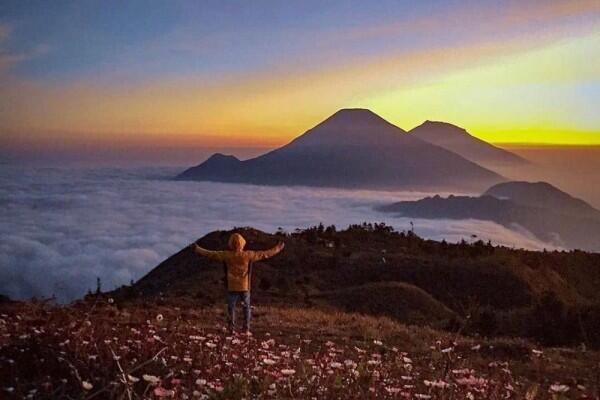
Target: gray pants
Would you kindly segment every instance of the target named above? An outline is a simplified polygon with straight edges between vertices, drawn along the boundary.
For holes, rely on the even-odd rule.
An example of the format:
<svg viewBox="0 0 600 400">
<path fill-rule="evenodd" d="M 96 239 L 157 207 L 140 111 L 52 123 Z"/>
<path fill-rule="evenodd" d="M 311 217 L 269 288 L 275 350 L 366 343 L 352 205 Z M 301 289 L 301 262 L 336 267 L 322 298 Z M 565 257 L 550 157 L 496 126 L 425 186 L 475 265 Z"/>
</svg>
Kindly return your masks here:
<svg viewBox="0 0 600 400">
<path fill-rule="evenodd" d="M 235 315 L 237 302 L 241 300 L 244 313 L 244 317 L 245 321 L 244 326 L 245 329 L 250 329 L 251 312 L 250 297 L 250 291 L 228 291 L 227 296 L 227 306 L 229 327 L 232 329 L 235 328 Z"/>
</svg>

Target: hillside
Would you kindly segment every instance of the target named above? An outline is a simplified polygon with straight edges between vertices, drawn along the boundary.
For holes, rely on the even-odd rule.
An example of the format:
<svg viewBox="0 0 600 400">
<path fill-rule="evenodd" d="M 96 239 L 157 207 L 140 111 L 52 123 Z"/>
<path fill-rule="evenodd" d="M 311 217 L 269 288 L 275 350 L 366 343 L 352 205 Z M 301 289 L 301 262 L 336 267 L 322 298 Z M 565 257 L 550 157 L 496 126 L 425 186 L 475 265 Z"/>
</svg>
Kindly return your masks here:
<svg viewBox="0 0 600 400">
<path fill-rule="evenodd" d="M 225 328 L 223 275 L 221 266 L 196 256 L 186 248 L 169 258 L 138 282 L 109 293 L 91 294 L 73 304 L 61 306 L 47 301 L 13 302 L 5 298 L 0 304 L 0 388 L 3 399 L 153 399 L 164 398 L 187 399 L 315 399 L 448 399 L 563 398 L 598 398 L 600 387 L 597 374 L 600 353 L 592 348 L 600 346 L 600 255 L 580 252 L 535 252 L 495 247 L 481 243 L 451 244 L 420 239 L 412 233 L 395 232 L 386 226 L 364 224 L 341 231 L 320 226 L 291 234 L 267 234 L 250 228 L 236 229 L 248 239 L 250 249 L 267 247 L 283 238 L 287 248 L 273 259 L 254 264 L 253 293 L 253 336 L 230 335 Z M 223 248 L 231 231 L 216 231 L 199 240 L 208 248 Z"/>
<path fill-rule="evenodd" d="M 434 121 L 427 121 L 409 131 L 410 134 L 420 139 L 444 148 L 462 156 L 463 157 L 474 162 L 492 169 L 499 166 L 521 166 L 529 163 L 528 161 L 517 155 L 493 145 L 478 138 L 473 136 L 464 129 L 449 123 Z"/>
<path fill-rule="evenodd" d="M 351 226 L 343 231 L 318 227 L 290 234 L 267 234 L 250 228 L 238 229 L 249 242 L 248 249 L 268 248 L 282 238 L 286 243 L 285 251 L 270 260 L 255 264 L 252 283 L 254 304 L 362 313 L 375 316 L 385 316 L 401 322 L 454 331 L 459 327 L 467 334 L 504 335 L 533 338 L 548 344 L 577 344 L 584 342 L 589 346 L 600 346 L 600 291 L 600 255 L 580 252 L 535 252 L 497 247 L 480 242 L 452 244 L 421 239 L 411 233 L 398 233 L 383 225 Z M 123 287 L 111 295 L 126 302 L 150 298 L 191 298 L 195 303 L 207 306 L 222 304 L 224 287 L 222 265 L 197 256 L 188 249 L 184 249 L 166 260 L 132 286 Z M 198 240 L 204 248 L 223 249 L 231 232 L 216 231 Z M 577 329 L 572 328 L 573 318 L 581 319 Z M 544 326 L 548 318 L 554 319 L 551 327 Z"/>
<path fill-rule="evenodd" d="M 474 163 L 450 151 L 423 141 L 409 134 L 370 111 L 363 109 L 342 109 L 286 145 L 256 158 L 241 161 L 232 156 L 216 154 L 200 165 L 190 168 L 178 175 L 176 179 L 260 184 L 265 185 L 297 185 L 330 187 L 385 189 L 414 188 L 433 188 L 463 190 L 479 190 L 504 180 L 501 176 Z"/>
</svg>

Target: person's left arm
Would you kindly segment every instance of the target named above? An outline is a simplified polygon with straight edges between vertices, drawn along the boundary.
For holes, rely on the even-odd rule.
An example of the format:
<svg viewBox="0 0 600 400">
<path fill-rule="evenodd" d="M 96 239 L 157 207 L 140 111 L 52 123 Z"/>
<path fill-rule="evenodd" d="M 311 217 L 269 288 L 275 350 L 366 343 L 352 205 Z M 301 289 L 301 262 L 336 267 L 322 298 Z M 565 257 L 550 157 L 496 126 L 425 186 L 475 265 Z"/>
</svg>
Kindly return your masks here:
<svg viewBox="0 0 600 400">
<path fill-rule="evenodd" d="M 250 261 L 259 261 L 265 259 L 270 258 L 282 251 L 285 246 L 284 242 L 280 241 L 277 245 L 270 249 L 262 251 L 253 251 L 249 252 L 250 254 Z"/>
</svg>

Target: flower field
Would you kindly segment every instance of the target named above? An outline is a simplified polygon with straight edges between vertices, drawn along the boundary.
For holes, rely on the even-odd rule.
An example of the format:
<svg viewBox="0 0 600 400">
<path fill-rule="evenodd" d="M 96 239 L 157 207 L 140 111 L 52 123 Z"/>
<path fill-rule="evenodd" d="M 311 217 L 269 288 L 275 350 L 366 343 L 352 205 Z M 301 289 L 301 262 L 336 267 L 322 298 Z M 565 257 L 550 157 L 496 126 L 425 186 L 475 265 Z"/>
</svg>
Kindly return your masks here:
<svg viewBox="0 0 600 400">
<path fill-rule="evenodd" d="M 180 399 L 249 399 L 253 398 L 362 399 L 380 398 L 417 399 L 493 399 L 598 398 L 599 355 L 594 352 L 569 349 L 543 349 L 521 340 L 479 340 L 421 328 L 407 327 L 387 319 L 313 310 L 271 307 L 255 309 L 254 335 L 229 334 L 223 327 L 223 311 L 219 308 L 196 309 L 192 303 L 142 303 L 123 306 L 106 297 L 61 307 L 38 302 L 0 304 L 0 398 L 103 399 L 175 398 Z"/>
</svg>

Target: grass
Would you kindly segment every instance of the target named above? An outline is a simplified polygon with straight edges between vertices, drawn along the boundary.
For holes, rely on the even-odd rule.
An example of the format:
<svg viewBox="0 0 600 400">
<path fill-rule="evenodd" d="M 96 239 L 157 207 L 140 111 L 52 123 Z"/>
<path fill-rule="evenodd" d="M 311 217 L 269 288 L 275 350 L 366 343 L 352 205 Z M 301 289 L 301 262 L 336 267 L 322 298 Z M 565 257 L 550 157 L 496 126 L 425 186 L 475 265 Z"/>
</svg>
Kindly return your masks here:
<svg viewBox="0 0 600 400">
<path fill-rule="evenodd" d="M 119 304 L 104 296 L 66 306 L 35 302 L 0 304 L 0 398 L 81 399 L 177 398 L 184 399 L 300 398 L 423 398 L 457 399 L 544 398 L 598 398 L 600 354 L 579 349 L 542 348 L 526 340 L 469 338 L 423 327 L 407 326 L 385 317 L 283 306 L 255 307 L 252 336 L 230 335 L 224 329 L 223 307 L 198 307 L 187 299 Z"/>
</svg>

